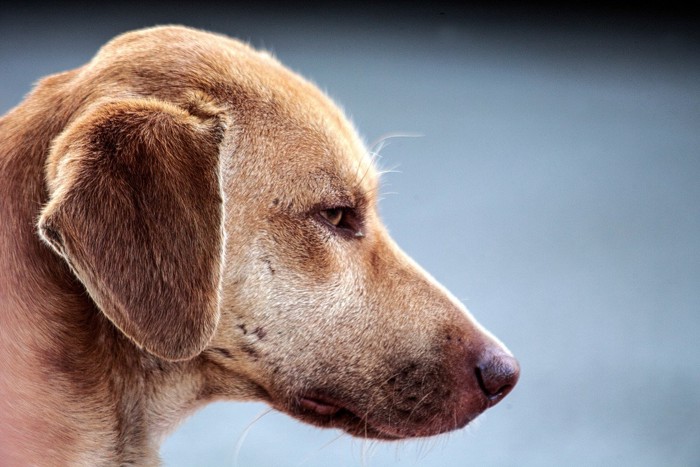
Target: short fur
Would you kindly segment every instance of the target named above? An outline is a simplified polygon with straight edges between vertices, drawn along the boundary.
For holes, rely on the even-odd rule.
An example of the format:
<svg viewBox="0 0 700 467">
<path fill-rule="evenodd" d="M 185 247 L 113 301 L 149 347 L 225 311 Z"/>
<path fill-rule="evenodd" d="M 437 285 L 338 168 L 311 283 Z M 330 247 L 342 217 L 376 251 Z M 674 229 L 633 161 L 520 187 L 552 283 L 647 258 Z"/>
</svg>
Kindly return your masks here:
<svg viewBox="0 0 700 467">
<path fill-rule="evenodd" d="M 159 441 L 187 415 L 214 399 L 259 400 L 312 424 L 341 428 L 354 435 L 386 439 L 428 436 L 459 428 L 504 396 L 518 380 L 518 365 L 506 349 L 472 319 L 463 306 L 396 247 L 382 226 L 376 211 L 378 176 L 356 132 L 333 103 L 317 89 L 266 54 L 226 37 L 180 27 L 159 27 L 123 34 L 109 43 L 86 66 L 43 79 L 21 104 L 0 120 L 0 465 L 66 464 L 75 465 L 158 464 Z M 343 221 L 334 226 L 327 213 L 340 207 Z"/>
</svg>

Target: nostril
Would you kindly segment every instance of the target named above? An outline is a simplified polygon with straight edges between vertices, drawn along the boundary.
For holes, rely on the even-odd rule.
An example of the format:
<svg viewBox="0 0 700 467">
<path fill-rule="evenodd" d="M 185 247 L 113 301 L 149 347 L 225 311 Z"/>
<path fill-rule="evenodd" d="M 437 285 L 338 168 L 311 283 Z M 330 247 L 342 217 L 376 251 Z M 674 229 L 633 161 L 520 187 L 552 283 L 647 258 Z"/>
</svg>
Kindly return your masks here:
<svg viewBox="0 0 700 467">
<path fill-rule="evenodd" d="M 511 356 L 503 354 L 501 355 L 492 356 L 486 361 L 478 366 L 475 370 L 478 383 L 482 391 L 493 405 L 505 397 L 515 385 L 519 378 L 519 365 L 516 359 Z"/>
</svg>

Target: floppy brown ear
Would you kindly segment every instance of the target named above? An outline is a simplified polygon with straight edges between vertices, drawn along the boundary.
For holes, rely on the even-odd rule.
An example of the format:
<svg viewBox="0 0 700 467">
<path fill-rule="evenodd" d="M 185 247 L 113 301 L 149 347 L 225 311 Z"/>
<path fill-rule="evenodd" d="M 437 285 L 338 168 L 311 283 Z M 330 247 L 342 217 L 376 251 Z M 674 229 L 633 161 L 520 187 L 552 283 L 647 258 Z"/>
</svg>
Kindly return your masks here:
<svg viewBox="0 0 700 467">
<path fill-rule="evenodd" d="M 40 234 L 69 264 L 99 308 L 123 333 L 148 352 L 169 360 L 189 359 L 202 351 L 214 333 L 219 317 L 219 292 L 224 238 L 219 149 L 225 130 L 224 117 L 212 106 L 191 107 L 189 111 L 165 102 L 147 99 L 128 99 L 96 106 L 77 119 L 55 140 L 46 169 L 51 201 L 43 208 L 38 225 Z"/>
</svg>

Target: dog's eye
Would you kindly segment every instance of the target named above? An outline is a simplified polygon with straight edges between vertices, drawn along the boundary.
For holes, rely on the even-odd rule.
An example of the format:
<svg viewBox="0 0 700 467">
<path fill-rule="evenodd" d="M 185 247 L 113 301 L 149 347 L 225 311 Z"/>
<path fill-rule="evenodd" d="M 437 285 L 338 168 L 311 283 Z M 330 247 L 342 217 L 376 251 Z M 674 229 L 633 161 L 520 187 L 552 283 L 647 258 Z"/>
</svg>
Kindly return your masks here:
<svg viewBox="0 0 700 467">
<path fill-rule="evenodd" d="M 346 236 L 360 238 L 365 236 L 362 230 L 362 224 L 357 215 L 354 209 L 346 207 L 333 207 L 335 208 L 324 209 L 319 211 L 318 214 L 323 220 L 327 224 L 334 229 L 335 232 Z"/>
<path fill-rule="evenodd" d="M 333 208 L 320 211 L 320 215 L 330 224 L 335 227 L 339 227 L 344 220 L 345 212 L 345 208 Z"/>
</svg>

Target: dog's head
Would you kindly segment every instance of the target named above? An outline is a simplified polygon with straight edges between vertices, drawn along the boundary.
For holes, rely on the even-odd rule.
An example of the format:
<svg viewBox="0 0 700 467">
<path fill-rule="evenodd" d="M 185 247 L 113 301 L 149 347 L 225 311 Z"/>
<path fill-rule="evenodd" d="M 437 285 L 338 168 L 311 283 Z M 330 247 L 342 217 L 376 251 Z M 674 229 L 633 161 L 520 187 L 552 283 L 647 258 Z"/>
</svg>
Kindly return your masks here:
<svg viewBox="0 0 700 467">
<path fill-rule="evenodd" d="M 377 212 L 378 175 L 367 152 L 344 116 L 322 93 L 271 58 L 230 39 L 181 28 L 158 28 L 124 35 L 106 46 L 72 81 L 71 92 L 82 94 L 75 116 L 53 143 L 45 172 L 50 196 L 39 220 L 40 235 L 66 260 L 100 310 L 137 346 L 162 359 L 215 362 L 205 374 L 207 393 L 213 397 L 258 398 L 303 420 L 323 426 L 341 427 L 353 435 L 390 439 L 432 435 L 461 427 L 508 394 L 518 379 L 519 365 L 502 344 L 476 323 L 463 306 L 397 247 L 382 225 Z"/>
</svg>

